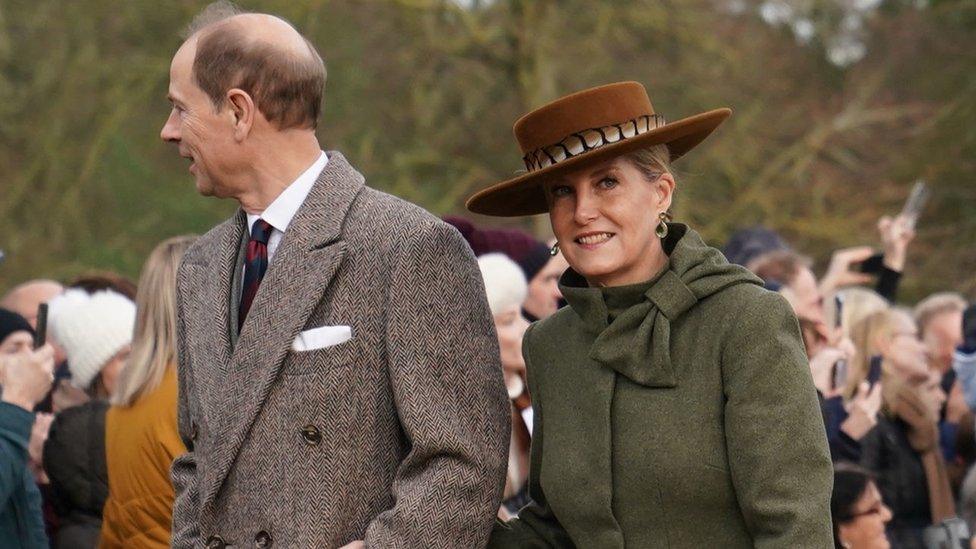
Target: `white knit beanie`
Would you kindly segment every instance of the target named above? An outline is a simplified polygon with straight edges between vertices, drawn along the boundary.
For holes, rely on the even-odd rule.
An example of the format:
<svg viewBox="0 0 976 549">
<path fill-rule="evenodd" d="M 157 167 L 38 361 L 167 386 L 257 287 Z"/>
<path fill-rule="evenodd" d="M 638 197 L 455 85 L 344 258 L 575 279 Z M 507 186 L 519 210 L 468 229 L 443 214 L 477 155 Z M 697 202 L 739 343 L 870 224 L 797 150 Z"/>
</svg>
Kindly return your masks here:
<svg viewBox="0 0 976 549">
<path fill-rule="evenodd" d="M 72 378 L 72 385 L 81 389 L 87 389 L 95 377 L 113 356 L 132 341 L 137 307 L 131 300 L 120 294 L 110 290 L 99 291 L 91 295 L 80 289 L 69 289 L 50 301 L 48 326 L 52 337 L 64 348 Z"/>
<path fill-rule="evenodd" d="M 478 262 L 483 278 L 489 304 L 492 314 L 498 314 L 514 305 L 521 306 L 527 295 L 527 283 L 522 269 L 512 260 L 502 253 L 489 253 L 479 257 Z"/>
</svg>

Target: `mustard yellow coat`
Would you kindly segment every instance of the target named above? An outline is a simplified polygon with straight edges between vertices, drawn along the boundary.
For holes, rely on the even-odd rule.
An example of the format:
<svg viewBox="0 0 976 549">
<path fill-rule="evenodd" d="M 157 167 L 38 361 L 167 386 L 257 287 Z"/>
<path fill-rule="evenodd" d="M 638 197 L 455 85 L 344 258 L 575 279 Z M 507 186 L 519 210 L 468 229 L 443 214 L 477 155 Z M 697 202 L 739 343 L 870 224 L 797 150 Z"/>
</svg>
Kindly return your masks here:
<svg viewBox="0 0 976 549">
<path fill-rule="evenodd" d="M 116 548 L 169 548 L 174 491 L 169 476 L 170 466 L 175 457 L 186 452 L 177 432 L 177 383 L 176 368 L 171 365 L 157 389 L 140 397 L 133 405 L 125 408 L 114 406 L 108 411 L 106 419 L 106 452 L 109 486 L 109 495 L 104 509 L 100 545 L 101 549 Z"/>
</svg>

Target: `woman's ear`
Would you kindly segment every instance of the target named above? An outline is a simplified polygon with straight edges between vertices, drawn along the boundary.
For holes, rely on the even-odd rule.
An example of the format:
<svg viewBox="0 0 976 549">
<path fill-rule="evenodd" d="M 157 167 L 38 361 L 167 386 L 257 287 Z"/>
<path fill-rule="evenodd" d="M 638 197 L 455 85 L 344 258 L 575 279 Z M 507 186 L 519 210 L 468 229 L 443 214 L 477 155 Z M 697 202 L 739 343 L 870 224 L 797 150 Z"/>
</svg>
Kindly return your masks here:
<svg viewBox="0 0 976 549">
<path fill-rule="evenodd" d="M 670 210 L 674 193 L 676 187 L 676 183 L 671 173 L 665 172 L 653 182 L 660 206 L 660 211 L 665 212 Z"/>
</svg>

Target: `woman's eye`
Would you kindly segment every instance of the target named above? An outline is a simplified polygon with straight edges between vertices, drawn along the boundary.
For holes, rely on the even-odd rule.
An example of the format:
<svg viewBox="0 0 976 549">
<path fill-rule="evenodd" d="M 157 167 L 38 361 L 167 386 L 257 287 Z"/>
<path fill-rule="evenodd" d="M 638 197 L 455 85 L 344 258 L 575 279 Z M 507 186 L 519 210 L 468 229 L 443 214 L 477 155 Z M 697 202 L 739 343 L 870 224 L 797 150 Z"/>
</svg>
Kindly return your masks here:
<svg viewBox="0 0 976 549">
<path fill-rule="evenodd" d="M 550 192 L 553 197 L 564 197 L 570 195 L 572 191 L 571 191 L 570 187 L 566 186 L 557 186 L 552 188 Z"/>
<path fill-rule="evenodd" d="M 605 177 L 599 182 L 599 186 L 604 189 L 610 189 L 615 187 L 618 185 L 618 181 L 612 177 Z"/>
</svg>

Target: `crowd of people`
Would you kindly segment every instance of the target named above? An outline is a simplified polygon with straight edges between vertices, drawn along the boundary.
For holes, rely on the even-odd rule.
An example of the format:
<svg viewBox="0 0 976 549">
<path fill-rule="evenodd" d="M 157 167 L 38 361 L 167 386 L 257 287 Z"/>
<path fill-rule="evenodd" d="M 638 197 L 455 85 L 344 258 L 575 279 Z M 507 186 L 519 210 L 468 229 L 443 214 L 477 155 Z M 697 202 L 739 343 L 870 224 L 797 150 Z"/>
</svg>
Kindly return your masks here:
<svg viewBox="0 0 976 549">
<path fill-rule="evenodd" d="M 908 308 L 898 294 L 918 216 L 904 213 L 878 221 L 879 244 L 838 250 L 820 278 L 811 260 L 770 229 L 755 226 L 734 234 L 720 252 L 670 214 L 677 183 L 671 164 L 703 141 L 732 114 L 726 107 L 668 122 L 654 110 L 644 86 L 624 81 L 574 93 L 527 113 L 514 126 L 527 171 L 472 195 L 466 205 L 473 213 L 507 217 L 548 214 L 554 237 L 545 242 L 521 230 L 491 228 L 454 215 L 441 220 L 413 205 L 365 186 L 365 178 L 337 151 L 323 152 L 315 134 L 326 70 L 313 45 L 284 20 L 217 2 L 195 19 L 169 68 L 172 111 L 160 134 L 186 158 L 200 194 L 235 199 L 241 210 L 205 235 L 168 238 L 149 254 L 137 284 L 109 271 L 67 281 L 27 280 L 0 296 L 0 543 L 5 547 L 343 547 L 583 548 L 716 547 L 956 548 L 968 546 L 976 527 L 976 306 L 951 290 L 934 294 Z"/>
</svg>

